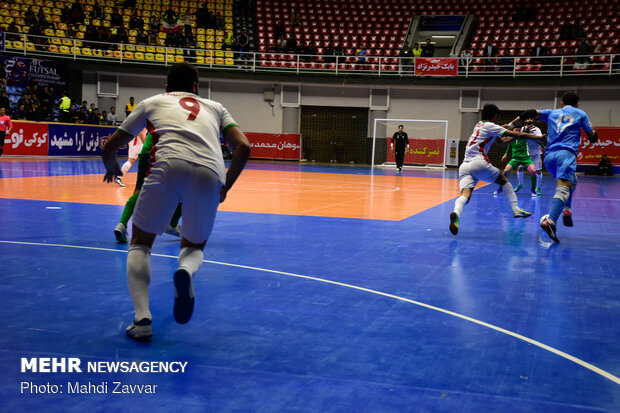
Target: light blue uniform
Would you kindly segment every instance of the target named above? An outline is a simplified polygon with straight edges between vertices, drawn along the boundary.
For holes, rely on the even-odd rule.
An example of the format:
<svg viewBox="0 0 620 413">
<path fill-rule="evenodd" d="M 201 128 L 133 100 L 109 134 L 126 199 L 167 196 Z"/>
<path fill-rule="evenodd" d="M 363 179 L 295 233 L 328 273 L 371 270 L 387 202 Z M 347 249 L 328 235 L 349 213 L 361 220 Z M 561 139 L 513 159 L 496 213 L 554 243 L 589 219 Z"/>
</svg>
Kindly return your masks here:
<svg viewBox="0 0 620 413">
<path fill-rule="evenodd" d="M 587 133 L 593 130 L 587 115 L 584 111 L 570 106 L 565 106 L 564 108 L 553 110 L 544 110 L 540 111 L 540 119 L 546 122 L 548 126 L 547 135 L 547 146 L 545 160 L 545 168 L 557 179 L 564 179 L 575 183 L 576 162 L 576 158 L 581 140 L 581 128 Z"/>
</svg>

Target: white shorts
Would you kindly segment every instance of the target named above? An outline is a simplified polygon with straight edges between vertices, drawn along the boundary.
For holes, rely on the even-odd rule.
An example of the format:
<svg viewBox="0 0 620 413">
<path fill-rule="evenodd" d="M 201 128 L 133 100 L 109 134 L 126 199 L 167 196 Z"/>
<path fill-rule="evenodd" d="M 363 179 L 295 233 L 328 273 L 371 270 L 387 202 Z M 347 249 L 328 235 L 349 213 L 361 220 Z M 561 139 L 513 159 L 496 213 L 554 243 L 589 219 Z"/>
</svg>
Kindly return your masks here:
<svg viewBox="0 0 620 413">
<path fill-rule="evenodd" d="M 137 137 L 128 143 L 128 158 L 131 159 L 137 159 L 139 154 L 141 151 L 143 147 L 143 142 Z"/>
<path fill-rule="evenodd" d="M 220 192 L 222 185 L 217 173 L 208 168 L 180 159 L 170 159 L 159 161 L 152 165 L 150 173 L 146 178 L 138 197 L 133 217 L 133 223 L 142 230 L 151 233 L 160 234 L 167 228 L 178 203 L 182 202 L 182 213 L 183 219 L 182 236 L 192 243 L 197 244 L 207 241 L 212 230 L 220 198 Z"/>
<path fill-rule="evenodd" d="M 542 159 L 541 154 L 536 154 L 538 155 L 530 155 L 530 157 L 537 171 L 541 171 L 542 169 Z"/>
<path fill-rule="evenodd" d="M 474 189 L 479 180 L 492 183 L 496 181 L 500 173 L 500 170 L 484 159 L 478 159 L 468 162 L 463 162 L 459 168 L 460 191 L 466 188 Z"/>
</svg>

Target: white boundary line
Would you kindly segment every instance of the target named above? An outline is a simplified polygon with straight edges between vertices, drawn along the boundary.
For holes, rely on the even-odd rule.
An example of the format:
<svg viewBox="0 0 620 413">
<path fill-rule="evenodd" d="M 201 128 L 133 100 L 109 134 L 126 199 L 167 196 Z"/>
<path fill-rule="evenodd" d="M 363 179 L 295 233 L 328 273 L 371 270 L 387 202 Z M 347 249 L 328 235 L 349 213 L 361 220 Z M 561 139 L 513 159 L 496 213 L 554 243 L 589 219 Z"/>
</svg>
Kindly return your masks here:
<svg viewBox="0 0 620 413">
<path fill-rule="evenodd" d="M 468 321 L 513 337 L 548 351 L 577 364 L 620 385 L 620 378 L 578 358 L 540 342 L 491 324 L 454 312 L 420 302 L 402 297 L 366 288 L 353 285 L 320 278 L 244 265 L 205 260 L 206 263 L 270 273 L 315 281 L 353 289 L 386 297 L 406 302 Z M 70 248 L 112 252 L 127 253 L 127 250 L 121 250 L 105 248 L 58 244 L 23 242 L 0 240 L 0 244 L 8 244 Z M 158 254 L 152 254 L 152 256 L 177 259 L 177 256 Z"/>
</svg>

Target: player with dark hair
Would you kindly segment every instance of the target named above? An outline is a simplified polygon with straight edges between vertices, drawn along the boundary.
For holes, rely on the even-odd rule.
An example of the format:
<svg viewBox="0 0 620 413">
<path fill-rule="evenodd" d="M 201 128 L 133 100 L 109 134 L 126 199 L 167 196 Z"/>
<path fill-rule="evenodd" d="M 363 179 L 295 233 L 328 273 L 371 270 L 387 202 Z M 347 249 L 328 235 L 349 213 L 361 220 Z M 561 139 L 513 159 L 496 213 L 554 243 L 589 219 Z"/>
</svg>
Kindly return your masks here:
<svg viewBox="0 0 620 413">
<path fill-rule="evenodd" d="M 522 132 L 509 130 L 496 124 L 499 118 L 500 112 L 499 108 L 493 104 L 488 104 L 483 107 L 481 115 L 481 121 L 477 123 L 468 141 L 463 162 L 459 168 L 459 175 L 461 196 L 456 199 L 454 211 L 450 215 L 450 230 L 455 236 L 458 232 L 461 214 L 464 207 L 470 200 L 474 189 L 479 180 L 497 183 L 507 195 L 515 218 L 528 217 L 532 214 L 519 208 L 517 198 L 512 186 L 503 173 L 489 161 L 486 151 L 498 137 L 506 144 L 514 138 L 527 139 L 539 139 L 540 137 Z"/>
<path fill-rule="evenodd" d="M 581 129 L 585 132 L 590 142 L 594 143 L 598 141 L 598 134 L 593 128 L 586 113 L 577 108 L 579 99 L 578 95 L 572 92 L 566 92 L 562 97 L 561 108 L 553 110 L 537 110 L 531 109 L 524 112 L 511 123 L 523 122 L 538 118 L 548 123 L 548 135 L 545 159 L 545 168 L 556 178 L 556 191 L 549 208 L 549 213 L 541 218 L 541 227 L 554 242 L 559 243 L 556 231 L 556 222 L 562 213 L 564 225 L 568 227 L 573 226 L 571 206 L 573 194 L 577 184 L 576 172 L 577 156 L 581 139 Z"/>
<path fill-rule="evenodd" d="M 139 194 L 135 209 L 131 243 L 127 259 L 128 284 L 135 310 L 134 320 L 126 330 L 127 335 L 136 340 L 149 340 L 152 335 L 152 317 L 149 306 L 150 260 L 151 249 L 156 236 L 166 229 L 169 219 L 179 202 L 183 202 L 184 224 L 182 230 L 181 248 L 178 259 L 179 266 L 174 275 L 175 295 L 173 315 L 176 321 L 182 325 L 190 320 L 194 307 L 194 294 L 192 278 L 203 263 L 203 250 L 212 230 L 219 203 L 223 201 L 245 166 L 250 154 L 250 143 L 229 113 L 221 104 L 198 96 L 198 72 L 192 65 L 183 63 L 173 65 L 168 74 L 166 92 L 141 101 L 103 147 L 102 156 L 106 170 L 105 181 L 110 182 L 116 177 L 122 175 L 116 157 L 117 150 L 132 139 L 145 126 L 154 137 L 153 159 L 151 170 Z M 227 172 L 220 147 L 219 133 L 236 148 Z"/>
<path fill-rule="evenodd" d="M 395 152 L 395 156 L 396 166 L 399 172 L 401 171 L 404 163 L 404 158 L 406 151 L 409 147 L 409 142 L 407 133 L 403 131 L 404 127 L 403 125 L 398 125 L 398 131 L 394 133 L 390 145 L 392 150 L 396 149 Z"/>
</svg>

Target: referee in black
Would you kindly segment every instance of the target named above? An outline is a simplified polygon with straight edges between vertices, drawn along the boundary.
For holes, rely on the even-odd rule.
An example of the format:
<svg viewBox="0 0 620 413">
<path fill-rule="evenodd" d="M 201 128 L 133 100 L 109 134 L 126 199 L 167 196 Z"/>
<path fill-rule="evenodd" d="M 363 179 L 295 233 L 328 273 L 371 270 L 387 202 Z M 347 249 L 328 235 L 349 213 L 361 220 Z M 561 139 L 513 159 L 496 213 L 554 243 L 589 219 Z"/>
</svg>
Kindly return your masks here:
<svg viewBox="0 0 620 413">
<path fill-rule="evenodd" d="M 409 142 L 407 133 L 403 131 L 404 125 L 398 125 L 398 131 L 394 133 L 391 142 L 391 150 L 394 150 L 394 146 L 396 143 L 396 149 L 395 154 L 396 164 L 398 171 L 401 171 L 403 166 L 404 158 L 406 151 L 409 147 Z"/>
</svg>

